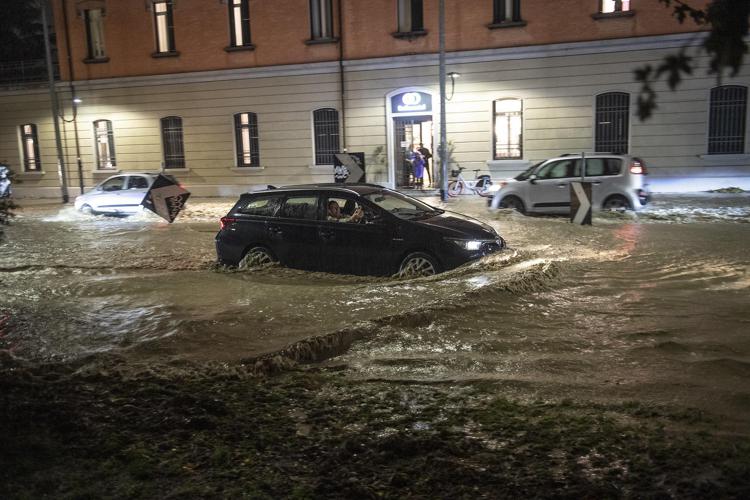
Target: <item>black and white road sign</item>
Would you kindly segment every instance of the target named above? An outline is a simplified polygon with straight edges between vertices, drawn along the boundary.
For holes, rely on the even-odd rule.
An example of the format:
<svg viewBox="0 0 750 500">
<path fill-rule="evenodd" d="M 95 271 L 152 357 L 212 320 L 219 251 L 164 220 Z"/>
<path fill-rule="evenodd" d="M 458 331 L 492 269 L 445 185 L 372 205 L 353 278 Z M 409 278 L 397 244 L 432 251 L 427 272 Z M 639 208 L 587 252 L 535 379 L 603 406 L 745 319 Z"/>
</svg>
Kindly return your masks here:
<svg viewBox="0 0 750 500">
<path fill-rule="evenodd" d="M 570 185 L 571 210 L 570 215 L 572 223 L 583 225 L 592 225 L 592 182 L 571 182 Z"/>
<path fill-rule="evenodd" d="M 152 211 L 166 220 L 172 223 L 182 209 L 190 194 L 189 192 L 165 176 L 160 174 L 156 179 L 145 196 L 141 204 L 145 208 Z"/>
<path fill-rule="evenodd" d="M 349 176 L 345 180 L 346 183 L 358 183 L 365 182 L 365 158 L 364 153 L 360 152 L 354 153 L 334 153 L 334 169 L 338 166 L 343 166 L 347 168 L 349 172 Z"/>
</svg>

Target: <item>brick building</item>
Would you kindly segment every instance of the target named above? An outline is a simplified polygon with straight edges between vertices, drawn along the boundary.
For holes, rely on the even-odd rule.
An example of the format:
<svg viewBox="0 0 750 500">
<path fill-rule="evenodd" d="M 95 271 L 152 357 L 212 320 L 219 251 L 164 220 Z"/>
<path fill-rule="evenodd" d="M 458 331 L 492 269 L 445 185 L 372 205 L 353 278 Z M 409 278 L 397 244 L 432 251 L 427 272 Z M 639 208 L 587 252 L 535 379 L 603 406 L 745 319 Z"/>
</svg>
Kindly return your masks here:
<svg viewBox="0 0 750 500">
<path fill-rule="evenodd" d="M 438 0 L 53 0 L 61 76 L 56 88 L 62 107 L 63 145 L 71 195 L 119 171 L 170 171 L 198 195 L 232 195 L 256 185 L 330 181 L 332 154 L 342 149 L 366 154 L 368 181 L 401 188 L 408 183 L 403 164 L 404 151 L 419 142 L 434 150 L 439 128 L 438 35 Z M 657 0 L 446 0 L 447 71 L 461 75 L 448 81 L 447 125 L 453 163 L 505 177 L 545 158 L 565 152 L 622 151 L 644 158 L 651 169 L 651 185 L 657 190 L 698 190 L 738 185 L 750 189 L 750 160 L 747 127 L 748 70 L 718 86 L 714 77 L 706 76 L 707 59 L 697 55 L 695 75 L 674 92 L 659 87 L 659 107 L 652 119 L 642 124 L 634 114 L 638 87 L 632 72 L 686 46 L 692 54 L 701 35 L 690 22 L 681 26 Z M 7 161 L 23 180 L 16 190 L 20 196 L 59 196 L 60 184 L 48 89 L 29 87 L 0 91 L 0 161 Z"/>
</svg>

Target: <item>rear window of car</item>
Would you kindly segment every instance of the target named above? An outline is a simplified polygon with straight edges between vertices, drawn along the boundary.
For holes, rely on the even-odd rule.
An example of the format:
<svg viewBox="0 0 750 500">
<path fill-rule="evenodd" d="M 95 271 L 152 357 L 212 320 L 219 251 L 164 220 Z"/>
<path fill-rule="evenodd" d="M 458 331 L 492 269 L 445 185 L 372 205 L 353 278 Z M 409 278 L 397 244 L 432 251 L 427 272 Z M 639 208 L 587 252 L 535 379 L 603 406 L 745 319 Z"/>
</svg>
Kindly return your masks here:
<svg viewBox="0 0 750 500">
<path fill-rule="evenodd" d="M 307 195 L 301 196 L 291 196 L 286 199 L 277 216 L 284 218 L 302 219 L 313 220 L 317 220 L 318 216 L 318 200 L 317 196 Z"/>
<path fill-rule="evenodd" d="M 617 175 L 621 172 L 622 160 L 617 158 L 592 158 L 586 160 L 586 176 L 608 176 Z"/>
<path fill-rule="evenodd" d="M 143 189 L 149 187 L 149 182 L 147 178 L 142 176 L 130 176 L 128 180 L 128 189 Z"/>
<path fill-rule="evenodd" d="M 245 215 L 260 216 L 267 216 L 271 217 L 275 215 L 280 205 L 281 197 L 279 196 L 264 196 L 262 197 L 255 197 L 241 202 L 237 208 L 238 212 Z"/>
</svg>

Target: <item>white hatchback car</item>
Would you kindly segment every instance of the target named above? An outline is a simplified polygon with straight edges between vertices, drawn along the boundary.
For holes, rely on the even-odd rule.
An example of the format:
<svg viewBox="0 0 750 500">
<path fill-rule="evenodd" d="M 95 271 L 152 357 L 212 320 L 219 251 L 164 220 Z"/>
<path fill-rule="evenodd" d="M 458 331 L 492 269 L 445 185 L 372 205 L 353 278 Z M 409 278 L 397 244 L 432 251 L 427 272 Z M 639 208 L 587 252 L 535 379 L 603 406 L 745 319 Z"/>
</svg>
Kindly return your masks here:
<svg viewBox="0 0 750 500">
<path fill-rule="evenodd" d="M 581 154 L 568 154 L 553 158 L 534 165 L 514 178 L 500 182 L 498 190 L 494 194 L 490 203 L 491 208 L 511 208 L 523 213 L 537 213 L 566 214 L 570 212 L 571 199 L 570 192 L 570 183 L 581 180 L 592 183 L 592 208 L 610 210 L 638 210 L 647 204 L 651 197 L 646 180 L 647 170 L 644 162 L 638 158 L 626 155 L 617 155 L 605 153 L 585 154 L 586 169 L 581 178 Z"/>
<path fill-rule="evenodd" d="M 149 189 L 159 174 L 153 173 L 142 173 L 124 173 L 107 178 L 88 192 L 77 197 L 74 204 L 75 208 L 85 213 L 133 214 L 142 211 L 141 203 Z"/>
</svg>

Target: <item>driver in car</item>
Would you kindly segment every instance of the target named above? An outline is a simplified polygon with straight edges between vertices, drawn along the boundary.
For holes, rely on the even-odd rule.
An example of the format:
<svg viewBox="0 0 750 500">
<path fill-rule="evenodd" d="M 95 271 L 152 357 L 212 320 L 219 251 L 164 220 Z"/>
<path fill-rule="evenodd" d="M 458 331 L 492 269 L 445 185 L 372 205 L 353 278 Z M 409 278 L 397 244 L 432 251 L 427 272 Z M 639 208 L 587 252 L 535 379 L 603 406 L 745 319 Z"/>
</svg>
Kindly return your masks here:
<svg viewBox="0 0 750 500">
<path fill-rule="evenodd" d="M 339 204 L 334 200 L 330 200 L 327 206 L 328 212 L 327 221 L 348 222 L 359 222 L 364 215 L 362 208 L 358 206 L 354 212 L 350 216 L 346 216 L 342 214 Z"/>
</svg>

